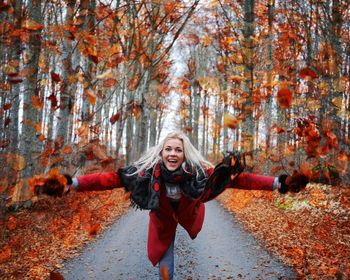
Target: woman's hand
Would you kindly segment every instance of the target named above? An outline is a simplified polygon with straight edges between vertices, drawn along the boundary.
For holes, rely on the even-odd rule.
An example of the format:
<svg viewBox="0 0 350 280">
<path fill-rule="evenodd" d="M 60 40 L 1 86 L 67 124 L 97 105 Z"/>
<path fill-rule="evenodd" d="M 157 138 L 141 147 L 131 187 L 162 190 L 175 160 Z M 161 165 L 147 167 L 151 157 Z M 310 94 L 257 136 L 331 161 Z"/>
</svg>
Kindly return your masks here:
<svg viewBox="0 0 350 280">
<path fill-rule="evenodd" d="M 66 194 L 70 191 L 70 187 L 69 186 L 73 183 L 72 178 L 70 175 L 66 174 L 62 174 L 62 175 L 50 177 L 44 179 L 43 184 L 34 186 L 34 191 L 35 195 L 39 195 L 44 194 L 55 197 L 61 197 Z"/>
<path fill-rule="evenodd" d="M 278 189 L 279 192 L 283 194 L 287 193 L 288 191 L 293 192 L 298 192 L 304 188 L 309 182 L 309 178 L 303 174 L 295 172 L 292 176 L 286 175 L 286 174 L 278 176 L 278 180 L 280 184 L 280 186 Z"/>
</svg>

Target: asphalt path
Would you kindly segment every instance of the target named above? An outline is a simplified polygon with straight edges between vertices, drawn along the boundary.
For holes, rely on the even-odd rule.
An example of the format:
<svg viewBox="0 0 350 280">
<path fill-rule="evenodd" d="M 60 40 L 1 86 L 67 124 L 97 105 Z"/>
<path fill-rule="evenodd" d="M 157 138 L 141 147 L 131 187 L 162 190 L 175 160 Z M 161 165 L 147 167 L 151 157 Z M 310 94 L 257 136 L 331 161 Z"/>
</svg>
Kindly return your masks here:
<svg viewBox="0 0 350 280">
<path fill-rule="evenodd" d="M 296 279 L 294 270 L 281 264 L 277 259 L 267 252 L 261 244 L 245 231 L 236 219 L 222 208 L 215 200 L 206 204 L 206 215 L 203 228 L 195 240 L 191 240 L 183 228 L 178 226 L 175 244 L 175 270 L 174 279 L 242 279 L 249 280 L 260 279 L 264 280 L 271 279 Z M 80 256 L 67 262 L 61 272 L 65 279 L 77 280 L 96 279 L 100 280 L 123 279 L 158 279 L 158 268 L 152 266 L 148 259 L 147 253 L 148 212 L 131 209 L 92 243 L 87 246 Z"/>
</svg>

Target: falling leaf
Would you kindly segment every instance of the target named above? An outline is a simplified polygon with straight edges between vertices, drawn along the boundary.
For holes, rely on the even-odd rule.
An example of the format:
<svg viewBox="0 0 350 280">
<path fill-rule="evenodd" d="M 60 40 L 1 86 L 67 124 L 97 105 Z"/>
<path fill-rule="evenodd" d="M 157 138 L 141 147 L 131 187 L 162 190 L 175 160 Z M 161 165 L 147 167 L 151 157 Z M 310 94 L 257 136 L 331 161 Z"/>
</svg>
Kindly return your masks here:
<svg viewBox="0 0 350 280">
<path fill-rule="evenodd" d="M 234 75 L 229 75 L 228 78 L 228 80 L 235 83 L 239 83 L 245 80 L 246 78 L 242 76 Z"/>
<path fill-rule="evenodd" d="M 26 165 L 25 159 L 21 155 L 15 154 L 7 154 L 6 156 L 5 154 L 7 164 L 14 170 L 16 171 L 20 171 L 24 169 Z"/>
<path fill-rule="evenodd" d="M 71 146 L 67 145 L 63 147 L 61 151 L 63 152 L 61 153 L 67 154 L 71 154 L 73 150 Z"/>
<path fill-rule="evenodd" d="M 12 104 L 10 103 L 5 103 L 3 106 L 3 110 L 5 111 L 10 109 L 12 106 Z"/>
<path fill-rule="evenodd" d="M 23 79 L 21 77 L 17 76 L 9 76 L 8 78 L 8 82 L 12 84 L 17 84 L 23 82 Z"/>
<path fill-rule="evenodd" d="M 27 30 L 34 31 L 41 30 L 44 26 L 41 24 L 33 20 L 29 19 L 27 20 L 25 20 L 22 24 L 22 28 L 26 29 Z"/>
<path fill-rule="evenodd" d="M 233 129 L 236 129 L 239 125 L 241 121 L 237 118 L 236 117 L 229 114 L 230 113 L 225 113 L 224 118 L 223 124 L 225 128 L 226 127 Z"/>
<path fill-rule="evenodd" d="M 276 126 L 275 129 L 278 135 L 279 134 L 286 132 L 287 131 L 283 128 Z"/>
<path fill-rule="evenodd" d="M 282 109 L 286 109 L 290 107 L 292 103 L 293 95 L 293 94 L 290 89 L 286 87 L 283 87 L 278 91 L 277 96 L 277 100 L 279 105 Z"/>
<path fill-rule="evenodd" d="M 89 89 L 88 89 L 84 91 L 86 92 L 85 93 L 88 98 L 89 102 L 91 105 L 95 105 L 96 101 L 96 97 L 93 91 Z"/>
<path fill-rule="evenodd" d="M 331 100 L 333 101 L 331 101 L 333 105 L 340 109 L 342 108 L 343 104 L 343 98 L 339 97 L 336 97 Z"/>
<path fill-rule="evenodd" d="M 168 267 L 164 265 L 164 266 L 161 267 L 161 273 L 162 279 L 167 280 L 169 280 Z"/>
<path fill-rule="evenodd" d="M 207 33 L 205 36 L 200 39 L 202 40 L 200 40 L 204 47 L 207 47 L 212 44 L 212 40 L 211 35 L 210 37 Z"/>
<path fill-rule="evenodd" d="M 117 113 L 110 117 L 110 121 L 112 125 L 113 124 L 119 120 L 121 116 L 121 114 L 122 113 L 118 112 Z"/>
<path fill-rule="evenodd" d="M 51 95 L 47 97 L 47 101 L 48 99 L 51 103 L 51 107 L 54 111 L 57 107 L 58 105 L 57 97 L 53 94 L 51 94 Z"/>
<path fill-rule="evenodd" d="M 31 97 L 31 101 L 34 108 L 41 110 L 44 106 L 44 104 L 41 98 L 35 95 Z"/>
<path fill-rule="evenodd" d="M 104 160 L 108 158 L 107 154 L 106 153 L 106 148 L 105 150 L 102 146 L 98 145 L 93 145 L 92 147 L 93 153 L 96 157 L 97 158 L 100 160 Z"/>
<path fill-rule="evenodd" d="M 117 80 L 113 78 L 109 78 L 107 79 L 103 82 L 103 86 L 106 87 L 111 87 L 116 85 L 117 84 Z"/>
<path fill-rule="evenodd" d="M 112 70 L 110 67 L 109 69 L 102 73 L 96 76 L 96 79 L 100 79 L 103 80 L 109 78 L 111 78 L 113 75 Z"/>
<path fill-rule="evenodd" d="M 29 77 L 35 74 L 36 72 L 37 74 L 37 69 L 36 69 L 32 67 L 27 67 L 23 69 L 22 69 L 19 74 L 19 76 L 24 77 Z"/>
<path fill-rule="evenodd" d="M 51 77 L 52 79 L 55 83 L 59 83 L 61 80 L 60 76 L 58 76 L 60 75 L 52 71 L 51 73 Z"/>
<path fill-rule="evenodd" d="M 137 119 L 139 119 L 141 117 L 142 109 L 140 105 L 135 103 L 132 103 L 131 108 L 131 114 Z"/>
<path fill-rule="evenodd" d="M 302 79 L 306 79 L 309 78 L 314 79 L 318 77 L 318 76 L 315 72 L 315 71 L 310 68 L 306 67 L 307 68 L 304 68 L 300 70 L 299 69 L 299 74 Z"/>
<path fill-rule="evenodd" d="M 131 79 L 129 80 L 128 85 L 127 87 L 129 91 L 132 91 L 136 90 L 136 89 L 138 86 L 140 82 L 140 75 L 136 75 Z"/>
<path fill-rule="evenodd" d="M 89 56 L 92 61 L 97 64 L 99 61 L 99 59 L 97 55 L 90 54 Z"/>
</svg>

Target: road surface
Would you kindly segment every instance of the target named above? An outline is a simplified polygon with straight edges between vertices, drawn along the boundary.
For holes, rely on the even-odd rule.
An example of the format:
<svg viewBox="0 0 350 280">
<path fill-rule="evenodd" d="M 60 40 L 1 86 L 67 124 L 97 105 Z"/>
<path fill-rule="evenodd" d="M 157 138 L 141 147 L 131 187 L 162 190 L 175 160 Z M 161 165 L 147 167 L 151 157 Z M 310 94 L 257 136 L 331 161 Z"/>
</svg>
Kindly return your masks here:
<svg viewBox="0 0 350 280">
<path fill-rule="evenodd" d="M 261 279 L 265 280 L 272 279 L 296 279 L 294 270 L 281 264 L 277 259 L 272 256 L 250 235 L 246 232 L 234 217 L 223 209 L 215 200 L 206 204 L 206 215 L 203 228 L 195 240 L 191 240 L 183 228 L 179 225 L 175 242 L 175 270 L 174 279 L 201 279 L 244 279 L 248 280 Z M 80 256 L 66 263 L 61 272 L 65 279 L 77 280 L 96 279 L 101 280 L 122 279 L 158 279 L 158 269 L 152 266 L 147 257 L 148 211 L 131 210 L 123 216 L 107 230 L 94 242 L 88 245 Z"/>
</svg>

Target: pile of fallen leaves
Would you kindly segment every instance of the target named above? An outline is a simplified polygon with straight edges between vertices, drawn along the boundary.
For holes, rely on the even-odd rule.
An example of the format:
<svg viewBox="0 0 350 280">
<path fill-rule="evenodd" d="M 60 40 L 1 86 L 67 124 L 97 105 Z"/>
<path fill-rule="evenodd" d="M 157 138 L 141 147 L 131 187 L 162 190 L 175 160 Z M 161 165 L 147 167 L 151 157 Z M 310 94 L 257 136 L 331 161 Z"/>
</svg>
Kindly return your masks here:
<svg viewBox="0 0 350 280">
<path fill-rule="evenodd" d="M 240 220 L 246 228 L 262 242 L 268 249 L 281 258 L 283 262 L 295 268 L 300 279 L 350 279 L 350 187 L 335 187 L 319 184 L 309 184 L 304 191 L 296 194 L 281 195 L 277 192 L 234 190 L 226 190 L 219 198 L 220 202 Z"/>
<path fill-rule="evenodd" d="M 37 201 L 33 207 L 16 212 L 8 213 L 0 218 L 0 279 L 47 279 L 51 272 L 62 267 L 63 260 L 75 256 L 87 242 L 101 232 L 128 208 L 129 202 L 127 196 L 121 188 L 108 191 L 98 192 L 87 192 L 81 193 L 73 191 L 62 198 L 44 197 Z"/>
</svg>

